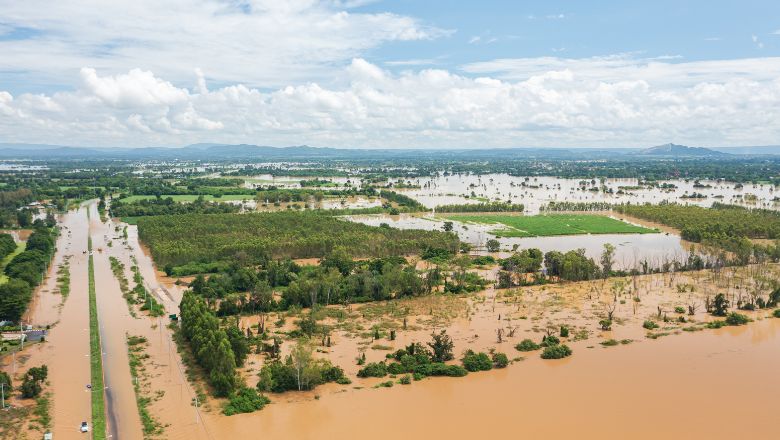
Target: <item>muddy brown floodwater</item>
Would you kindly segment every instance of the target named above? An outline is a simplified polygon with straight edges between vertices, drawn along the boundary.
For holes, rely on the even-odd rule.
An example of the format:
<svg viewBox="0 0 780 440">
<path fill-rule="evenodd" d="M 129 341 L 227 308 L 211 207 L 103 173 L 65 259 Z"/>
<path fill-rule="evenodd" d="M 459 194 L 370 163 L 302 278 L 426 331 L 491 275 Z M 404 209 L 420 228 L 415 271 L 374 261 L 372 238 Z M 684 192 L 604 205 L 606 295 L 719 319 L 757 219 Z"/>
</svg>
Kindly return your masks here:
<svg viewBox="0 0 780 440">
<path fill-rule="evenodd" d="M 324 439 L 368 438 L 379 439 L 419 438 L 553 438 L 568 439 L 749 438 L 764 439 L 777 438 L 775 402 L 780 386 L 775 377 L 780 363 L 780 319 L 766 319 L 748 326 L 672 337 L 612 349 L 598 348 L 576 350 L 573 357 L 559 361 L 544 361 L 534 356 L 501 370 L 471 375 L 464 379 L 434 378 L 388 389 L 349 391 L 302 403 L 272 404 L 259 413 L 229 417 L 208 414 L 206 421 L 219 438 Z"/>
<path fill-rule="evenodd" d="M 28 322 L 37 326 L 54 325 L 47 338 L 47 342 L 28 348 L 24 353 L 30 357 L 25 361 L 24 369 L 45 364 L 49 366 L 49 390 L 53 392 L 52 407 L 52 431 L 57 439 L 83 439 L 84 435 L 78 431 L 82 421 L 89 421 L 91 417 L 91 395 L 87 385 L 90 381 L 89 346 L 88 266 L 86 252 L 87 248 L 88 226 L 86 209 L 82 207 L 60 217 L 61 233 L 57 241 L 57 251 L 46 281 L 36 291 L 30 314 L 26 314 Z M 67 300 L 62 304 L 62 298 L 56 291 L 56 265 L 66 256 L 70 257 L 71 291 Z M 4 371 L 14 371 L 18 366 L 6 365 L 13 360 L 6 357 Z"/>
</svg>

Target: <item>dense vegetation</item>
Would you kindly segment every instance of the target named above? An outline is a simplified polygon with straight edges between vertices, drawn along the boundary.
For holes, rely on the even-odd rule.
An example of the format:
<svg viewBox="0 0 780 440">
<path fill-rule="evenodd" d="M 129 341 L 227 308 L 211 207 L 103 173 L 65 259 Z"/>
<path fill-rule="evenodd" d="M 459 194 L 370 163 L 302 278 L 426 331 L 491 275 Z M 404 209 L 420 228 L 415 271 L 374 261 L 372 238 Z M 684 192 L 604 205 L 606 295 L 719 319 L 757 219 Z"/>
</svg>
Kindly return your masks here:
<svg viewBox="0 0 780 440">
<path fill-rule="evenodd" d="M 207 306 L 203 299 L 190 292 L 185 292 L 180 304 L 181 320 L 181 330 L 185 338 L 189 342 L 193 355 L 205 372 L 206 377 L 213 388 L 216 395 L 224 397 L 228 396 L 239 388 L 240 381 L 236 371 L 237 366 L 243 363 L 243 359 L 237 359 L 232 345 L 241 343 L 241 340 L 231 341 L 228 335 L 234 332 L 227 332 L 220 327 L 219 321 Z M 240 338 L 245 337 L 239 331 Z"/>
<path fill-rule="evenodd" d="M 482 203 L 468 204 L 457 204 L 441 205 L 436 207 L 436 212 L 443 213 L 472 212 L 523 212 L 525 208 L 523 204 L 516 204 L 501 202 L 480 202 Z"/>
<path fill-rule="evenodd" d="M 111 203 L 110 211 L 113 217 L 132 217 L 166 215 L 189 214 L 203 214 L 234 213 L 240 211 L 241 207 L 235 204 L 206 202 L 201 195 L 193 203 L 176 203 L 172 197 L 162 198 L 144 199 L 133 202 L 124 202 L 120 200 L 116 200 Z"/>
<path fill-rule="evenodd" d="M 238 256 L 255 261 L 270 257 L 283 257 L 298 258 L 321 257 L 339 246 L 344 247 L 352 257 L 370 257 L 418 253 L 430 247 L 441 247 L 455 251 L 459 243 L 456 235 L 437 231 L 403 230 L 369 226 L 345 221 L 326 215 L 314 212 L 280 212 L 274 213 L 202 215 L 198 214 L 146 217 L 138 220 L 140 238 L 149 246 L 155 260 L 162 265 L 181 265 L 194 262 L 211 262 Z"/>
<path fill-rule="evenodd" d="M 28 238 L 25 250 L 12 258 L 5 268 L 5 273 L 8 277 L 8 281 L 0 285 L 0 320 L 18 321 L 27 309 L 33 290 L 42 280 L 55 251 L 55 238 L 56 230 L 40 220 L 36 220 L 33 231 Z M 6 238 L 6 246 L 11 247 Z"/>
<path fill-rule="evenodd" d="M 666 203 L 658 205 L 618 205 L 614 207 L 617 212 L 670 226 L 680 230 L 681 237 L 686 240 L 720 248 L 734 253 L 736 262 L 742 264 L 749 262 L 752 256 L 762 260 L 768 257 L 776 261 L 780 256 L 780 250 L 775 246 L 762 246 L 753 244 L 749 238 L 780 239 L 780 212 L 758 209 L 749 209 L 732 205 L 715 203 L 712 208 Z"/>
</svg>

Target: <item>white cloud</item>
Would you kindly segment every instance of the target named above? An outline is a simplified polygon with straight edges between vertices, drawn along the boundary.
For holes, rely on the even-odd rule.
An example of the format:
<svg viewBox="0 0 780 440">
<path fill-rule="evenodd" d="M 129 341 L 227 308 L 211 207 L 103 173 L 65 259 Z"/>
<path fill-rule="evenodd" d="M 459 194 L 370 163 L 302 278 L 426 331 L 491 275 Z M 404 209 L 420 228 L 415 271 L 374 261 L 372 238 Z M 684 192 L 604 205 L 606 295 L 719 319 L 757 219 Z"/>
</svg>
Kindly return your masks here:
<svg viewBox="0 0 780 440">
<path fill-rule="evenodd" d="M 576 73 L 579 78 L 595 81 L 614 82 L 629 80 L 640 80 L 662 87 L 679 87 L 690 86 L 704 82 L 724 82 L 740 79 L 764 81 L 773 80 L 780 76 L 780 57 L 770 57 L 724 60 L 712 60 L 681 62 L 681 58 L 676 56 L 666 56 L 651 58 L 639 58 L 631 54 L 619 54 L 607 56 L 575 59 L 571 58 L 549 57 L 500 59 L 467 64 L 461 67 L 466 72 L 473 74 L 490 74 L 506 80 L 521 80 L 553 71 L 569 70 Z"/>
<path fill-rule="evenodd" d="M 72 78 L 72 72 L 86 66 L 117 74 L 137 68 L 152 71 L 177 85 L 190 80 L 194 68 L 200 68 L 211 80 L 226 83 L 242 82 L 260 87 L 279 87 L 290 83 L 326 79 L 352 58 L 389 41 L 427 40 L 449 35 L 451 31 L 429 26 L 411 17 L 388 13 L 361 13 L 350 10 L 366 1 L 308 0 L 174 0 L 163 2 L 155 0 L 66 0 L 60 1 L 26 0 L 3 3 L 0 13 L 0 36 L 17 28 L 35 30 L 25 38 L 0 40 L 0 71 L 23 72 L 30 81 L 47 84 L 61 84 L 61 78 Z"/>
<path fill-rule="evenodd" d="M 192 89 L 179 87 L 147 70 L 134 69 L 122 74 L 103 74 L 100 69 L 83 68 L 77 89 L 48 95 L 0 93 L 0 137 L 6 141 L 106 145 L 179 145 L 195 142 L 220 142 L 283 145 L 303 144 L 350 147 L 408 147 L 609 146 L 652 145 L 670 140 L 697 145 L 774 144 L 780 136 L 780 59 L 773 58 L 685 63 L 674 63 L 669 59 L 650 62 L 622 56 L 610 60 L 565 60 L 544 58 L 519 62 L 497 61 L 490 66 L 504 68 L 500 76 L 484 75 L 474 78 L 435 68 L 392 74 L 362 59 L 355 59 L 339 73 L 341 85 L 329 87 L 313 82 L 266 91 L 239 84 L 209 88 L 200 75 L 190 72 Z M 469 71 L 479 71 L 478 66 L 467 66 Z"/>
</svg>

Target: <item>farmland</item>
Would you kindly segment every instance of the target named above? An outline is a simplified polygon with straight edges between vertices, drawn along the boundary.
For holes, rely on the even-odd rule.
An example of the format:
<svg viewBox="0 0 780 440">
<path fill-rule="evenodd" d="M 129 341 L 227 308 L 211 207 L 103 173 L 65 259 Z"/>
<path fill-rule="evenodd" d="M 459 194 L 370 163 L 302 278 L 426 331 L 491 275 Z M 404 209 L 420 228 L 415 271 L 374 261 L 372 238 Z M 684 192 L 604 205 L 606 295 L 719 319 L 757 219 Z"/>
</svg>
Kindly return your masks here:
<svg viewBox="0 0 780 440">
<path fill-rule="evenodd" d="M 490 233 L 500 237 L 523 237 L 592 234 L 617 234 L 652 233 L 658 231 L 634 225 L 609 217 L 597 215 L 586 215 L 564 214 L 528 216 L 479 214 L 477 215 L 448 215 L 443 218 L 466 223 L 493 224 L 500 226 Z"/>
</svg>

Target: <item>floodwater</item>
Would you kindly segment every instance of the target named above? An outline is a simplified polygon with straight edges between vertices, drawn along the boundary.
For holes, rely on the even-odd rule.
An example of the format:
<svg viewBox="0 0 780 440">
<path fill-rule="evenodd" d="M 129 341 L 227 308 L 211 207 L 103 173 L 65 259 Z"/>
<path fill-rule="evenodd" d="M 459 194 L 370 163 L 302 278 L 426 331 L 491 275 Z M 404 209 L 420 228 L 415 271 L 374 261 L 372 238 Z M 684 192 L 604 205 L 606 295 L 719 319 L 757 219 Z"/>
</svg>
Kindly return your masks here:
<svg viewBox="0 0 780 440">
<path fill-rule="evenodd" d="M 598 259 L 607 243 L 615 245 L 615 269 L 629 269 L 639 267 L 640 261 L 647 260 L 652 267 L 659 267 L 663 262 L 672 260 L 683 261 L 688 255 L 691 244 L 685 242 L 676 234 L 664 231 L 656 234 L 601 234 L 537 237 L 503 237 L 498 239 L 503 249 L 509 249 L 516 245 L 519 249 L 538 248 L 544 252 L 555 250 L 564 252 L 582 248 L 588 257 Z M 445 220 L 430 214 L 417 215 L 405 214 L 394 216 L 383 214 L 359 215 L 343 216 L 348 220 L 375 226 L 385 223 L 395 228 L 407 229 L 442 230 Z M 487 239 L 496 238 L 489 232 L 499 227 L 499 225 L 465 224 L 453 220 L 453 232 L 457 233 L 461 240 L 470 244 L 477 250 L 483 249 Z"/>
<path fill-rule="evenodd" d="M 732 182 L 699 181 L 705 187 L 697 187 L 693 180 L 687 181 L 679 179 L 659 182 L 677 186 L 671 189 L 651 188 L 631 188 L 638 185 L 638 179 L 605 179 L 603 185 L 612 190 L 612 194 L 589 189 L 602 187 L 598 178 L 593 186 L 590 180 L 549 177 L 515 177 L 504 174 L 469 175 L 458 175 L 403 179 L 421 187 L 420 189 L 403 190 L 405 194 L 416 199 L 428 208 L 446 204 L 478 203 L 480 198 L 525 204 L 526 213 L 534 214 L 539 212 L 540 207 L 552 201 L 626 203 L 659 203 L 664 201 L 695 204 L 707 207 L 717 201 L 755 207 L 774 209 L 774 186 L 746 184 L 741 188 Z M 684 198 L 694 193 L 704 194 L 706 198 Z M 581 182 L 588 183 L 582 187 Z"/>
<path fill-rule="evenodd" d="M 47 342 L 28 348 L 24 353 L 29 356 L 22 369 L 45 364 L 49 366 L 49 384 L 47 389 L 53 391 L 52 408 L 52 431 L 57 439 L 84 439 L 78 429 L 82 421 L 89 421 L 91 416 L 91 392 L 87 387 L 90 381 L 89 346 L 89 318 L 87 264 L 87 245 L 88 223 L 85 207 L 63 215 L 60 220 L 63 229 L 57 242 L 57 251 L 54 262 L 61 261 L 66 255 L 70 258 L 71 291 L 69 296 L 60 309 L 61 296 L 56 293 L 55 263 L 42 286 L 37 289 L 27 322 L 35 326 L 54 325 L 47 337 Z M 19 365 L 7 365 L 14 359 L 7 357 L 3 360 L 5 371 L 18 374 Z"/>
<path fill-rule="evenodd" d="M 780 364 L 780 320 L 767 319 L 746 327 L 685 335 L 609 349 L 576 349 L 573 357 L 559 361 L 546 361 L 533 357 L 502 370 L 472 374 L 465 378 L 436 378 L 390 389 L 352 390 L 303 403 L 270 405 L 257 414 L 228 417 L 208 416 L 207 421 L 220 438 L 330 439 L 368 437 L 374 439 L 421 438 L 540 438 L 617 439 L 700 438 L 719 439 L 742 438 L 776 439 L 775 401 L 780 389 L 780 382 L 773 379 Z"/>
</svg>

